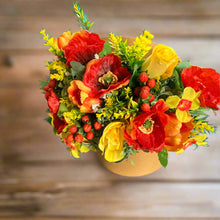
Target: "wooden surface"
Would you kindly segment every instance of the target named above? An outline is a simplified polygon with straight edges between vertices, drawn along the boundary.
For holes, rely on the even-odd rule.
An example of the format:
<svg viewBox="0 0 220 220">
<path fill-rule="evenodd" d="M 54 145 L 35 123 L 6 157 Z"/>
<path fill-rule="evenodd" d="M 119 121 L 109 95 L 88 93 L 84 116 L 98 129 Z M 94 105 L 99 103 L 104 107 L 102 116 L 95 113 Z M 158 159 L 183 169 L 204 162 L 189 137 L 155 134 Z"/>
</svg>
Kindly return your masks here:
<svg viewBox="0 0 220 220">
<path fill-rule="evenodd" d="M 71 1 L 47 0 L 0 0 L 0 158 L 0 218 L 5 219 L 26 219 L 47 220 L 56 217 L 61 220 L 68 218 L 92 220 L 99 219 L 109 220 L 116 219 L 182 219 L 220 219 L 220 130 L 219 128 L 216 135 L 210 135 L 209 140 L 210 148 L 202 147 L 196 150 L 191 148 L 181 155 L 170 154 L 169 165 L 148 176 L 135 178 L 120 177 L 109 172 L 102 167 L 94 153 L 85 154 L 81 160 L 75 160 L 70 156 L 65 147 L 53 133 L 51 127 L 43 120 L 46 116 L 45 110 L 47 106 L 39 87 L 38 80 L 45 78 L 48 73 L 45 67 L 45 62 L 54 59 L 43 45 L 39 32 L 43 27 L 55 37 L 67 30 L 78 31 L 78 26 L 72 14 Z M 211 67 L 220 72 L 220 0 L 186 0 L 182 1 L 172 0 L 81 0 L 81 6 L 88 12 L 90 20 L 95 20 L 95 25 L 93 30 L 102 36 L 106 36 L 111 31 L 121 35 L 134 37 L 146 28 L 155 35 L 155 42 L 172 46 L 183 60 L 190 59 L 192 63 L 205 67 Z M 216 118 L 212 112 L 210 121 L 220 128 L 220 117 L 219 113 Z"/>
</svg>

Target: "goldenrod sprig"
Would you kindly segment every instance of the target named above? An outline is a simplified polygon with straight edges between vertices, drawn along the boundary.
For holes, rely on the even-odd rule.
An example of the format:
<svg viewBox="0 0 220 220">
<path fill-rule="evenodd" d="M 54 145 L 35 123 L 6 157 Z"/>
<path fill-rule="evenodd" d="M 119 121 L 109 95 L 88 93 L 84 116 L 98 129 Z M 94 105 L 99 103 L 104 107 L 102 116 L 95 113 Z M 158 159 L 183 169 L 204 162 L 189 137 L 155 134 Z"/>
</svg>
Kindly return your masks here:
<svg viewBox="0 0 220 220">
<path fill-rule="evenodd" d="M 94 22 L 91 23 L 88 19 L 86 12 L 85 14 L 82 8 L 81 9 L 78 2 L 77 2 L 73 4 L 74 12 L 78 19 L 78 21 L 80 24 L 82 28 L 82 29 L 90 31 L 91 27 L 93 26 Z"/>
<path fill-rule="evenodd" d="M 43 40 L 45 40 L 44 46 L 45 45 L 51 47 L 48 50 L 53 53 L 57 56 L 61 58 L 65 57 L 64 56 L 63 51 L 59 49 L 57 43 L 56 39 L 53 39 L 55 38 L 49 36 L 49 34 L 45 32 L 45 29 L 42 29 L 40 32 L 40 34 L 44 35 L 43 36 Z"/>
</svg>

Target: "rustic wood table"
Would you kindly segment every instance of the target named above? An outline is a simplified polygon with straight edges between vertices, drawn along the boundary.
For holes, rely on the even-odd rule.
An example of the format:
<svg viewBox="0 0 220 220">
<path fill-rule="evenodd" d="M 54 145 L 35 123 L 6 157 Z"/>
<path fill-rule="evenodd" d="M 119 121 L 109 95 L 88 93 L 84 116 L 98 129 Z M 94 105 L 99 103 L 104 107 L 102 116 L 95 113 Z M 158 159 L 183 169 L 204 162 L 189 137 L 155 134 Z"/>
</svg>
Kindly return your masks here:
<svg viewBox="0 0 220 220">
<path fill-rule="evenodd" d="M 71 9 L 72 0 L 0 0 L 0 215 L 1 219 L 21 220 L 26 219 L 41 220 L 60 219 L 80 219 L 93 220 L 102 219 L 106 220 L 119 219 L 184 219 L 220 219 L 220 129 L 216 135 L 210 135 L 209 140 L 210 147 L 201 147 L 195 151 L 192 147 L 181 155 L 170 154 L 169 164 L 166 169 L 162 168 L 155 173 L 148 176 L 136 178 L 128 178 L 115 175 L 102 168 L 94 153 L 89 153 L 79 160 L 73 159 L 65 149 L 65 147 L 53 133 L 51 127 L 43 120 L 46 116 L 45 110 L 47 106 L 39 87 L 39 80 L 45 78 L 48 73 L 45 67 L 46 61 L 54 59 L 43 45 L 39 32 L 42 28 L 46 28 L 47 32 L 56 37 L 63 32 L 70 29 L 74 32 L 79 30 Z M 134 37 L 146 29 L 152 32 L 155 36 L 155 42 L 165 44 L 174 48 L 183 61 L 191 59 L 191 63 L 201 66 L 215 68 L 219 73 L 220 67 L 220 0 L 181 0 L 81 0 L 80 4 L 95 22 L 93 31 L 105 37 L 111 31 L 120 35 Z M 210 121 L 220 127 L 220 113 L 216 117 L 210 112 L 211 117 Z"/>
</svg>

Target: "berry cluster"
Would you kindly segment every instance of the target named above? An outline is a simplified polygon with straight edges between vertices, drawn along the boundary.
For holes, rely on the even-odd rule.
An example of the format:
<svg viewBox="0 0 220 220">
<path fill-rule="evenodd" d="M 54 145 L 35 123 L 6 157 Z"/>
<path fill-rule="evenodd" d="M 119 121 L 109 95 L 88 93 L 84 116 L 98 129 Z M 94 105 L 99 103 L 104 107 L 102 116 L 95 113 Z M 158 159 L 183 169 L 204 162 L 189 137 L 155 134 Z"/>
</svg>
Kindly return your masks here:
<svg viewBox="0 0 220 220">
<path fill-rule="evenodd" d="M 142 100 L 140 100 L 142 104 L 141 105 L 141 110 L 144 112 L 146 112 L 150 110 L 150 104 L 155 98 L 153 94 L 151 93 L 151 89 L 155 87 L 156 83 L 154 79 L 149 79 L 149 78 L 146 72 L 142 72 L 139 77 L 140 85 L 141 83 L 142 87 L 137 87 L 135 90 L 135 94 Z"/>
<path fill-rule="evenodd" d="M 72 148 L 72 142 L 76 142 L 80 143 L 80 144 L 87 139 L 88 140 L 92 140 L 94 137 L 94 133 L 102 128 L 102 124 L 98 123 L 100 122 L 95 121 L 92 126 L 92 122 L 89 116 L 88 115 L 84 115 L 81 119 L 82 122 L 83 123 L 78 126 L 74 125 L 69 128 L 68 130 L 70 134 L 65 138 L 64 139 L 65 144 L 69 147 Z"/>
</svg>

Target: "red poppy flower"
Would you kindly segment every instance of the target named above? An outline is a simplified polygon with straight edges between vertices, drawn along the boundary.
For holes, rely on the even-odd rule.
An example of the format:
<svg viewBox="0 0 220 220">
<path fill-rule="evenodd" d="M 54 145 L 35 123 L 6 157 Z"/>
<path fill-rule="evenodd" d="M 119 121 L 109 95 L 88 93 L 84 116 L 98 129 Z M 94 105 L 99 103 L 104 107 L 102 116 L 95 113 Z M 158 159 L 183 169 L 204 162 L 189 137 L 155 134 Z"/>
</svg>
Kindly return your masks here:
<svg viewBox="0 0 220 220">
<path fill-rule="evenodd" d="M 66 65 L 69 66 L 71 61 L 76 61 L 82 63 L 80 64 L 85 64 L 89 61 L 93 59 L 94 59 L 94 55 L 100 53 L 102 50 L 104 46 L 105 41 L 100 39 L 98 35 L 95 33 L 91 33 L 85 30 L 83 30 L 83 31 L 75 33 L 72 38 L 65 47 L 64 50 L 65 57 L 67 61 Z"/>
<path fill-rule="evenodd" d="M 91 61 L 87 64 L 86 71 L 83 77 L 83 81 L 86 86 L 90 88 L 91 88 L 91 92 L 89 94 L 90 97 L 97 98 L 101 97 L 101 96 L 128 84 L 131 76 L 131 74 L 127 69 L 127 68 L 121 66 L 121 61 L 119 57 L 113 54 L 109 54 L 99 59 L 95 59 Z"/>
<path fill-rule="evenodd" d="M 138 150 L 146 150 L 150 152 L 159 152 L 163 149 L 165 142 L 165 132 L 164 128 L 168 122 L 169 120 L 169 116 L 164 112 L 168 110 L 168 108 L 166 105 L 163 100 L 159 100 L 152 108 L 149 112 L 143 113 L 139 115 L 134 119 L 132 128 L 131 130 L 127 129 L 125 131 L 124 136 L 127 142 L 131 147 L 132 144 L 134 148 Z"/>
<path fill-rule="evenodd" d="M 67 124 L 65 120 L 61 118 L 60 118 L 55 114 L 53 114 L 53 123 L 54 127 L 57 131 L 57 134 L 60 134 L 64 128 Z"/>
<path fill-rule="evenodd" d="M 48 88 L 44 91 L 46 91 L 45 94 L 45 98 L 46 98 L 48 102 L 48 106 L 51 113 L 57 113 L 59 108 L 60 103 L 59 102 L 59 98 L 55 93 L 52 88 Z"/>
<path fill-rule="evenodd" d="M 195 66 L 191 67 L 183 70 L 181 74 L 182 82 L 183 80 L 184 87 L 192 87 L 196 92 L 201 91 L 201 95 L 200 95 L 199 99 L 201 103 L 201 107 L 207 107 L 205 106 L 211 107 L 219 110 L 218 106 L 220 103 L 220 75 L 214 69 L 208 68 L 202 68 Z"/>
</svg>

